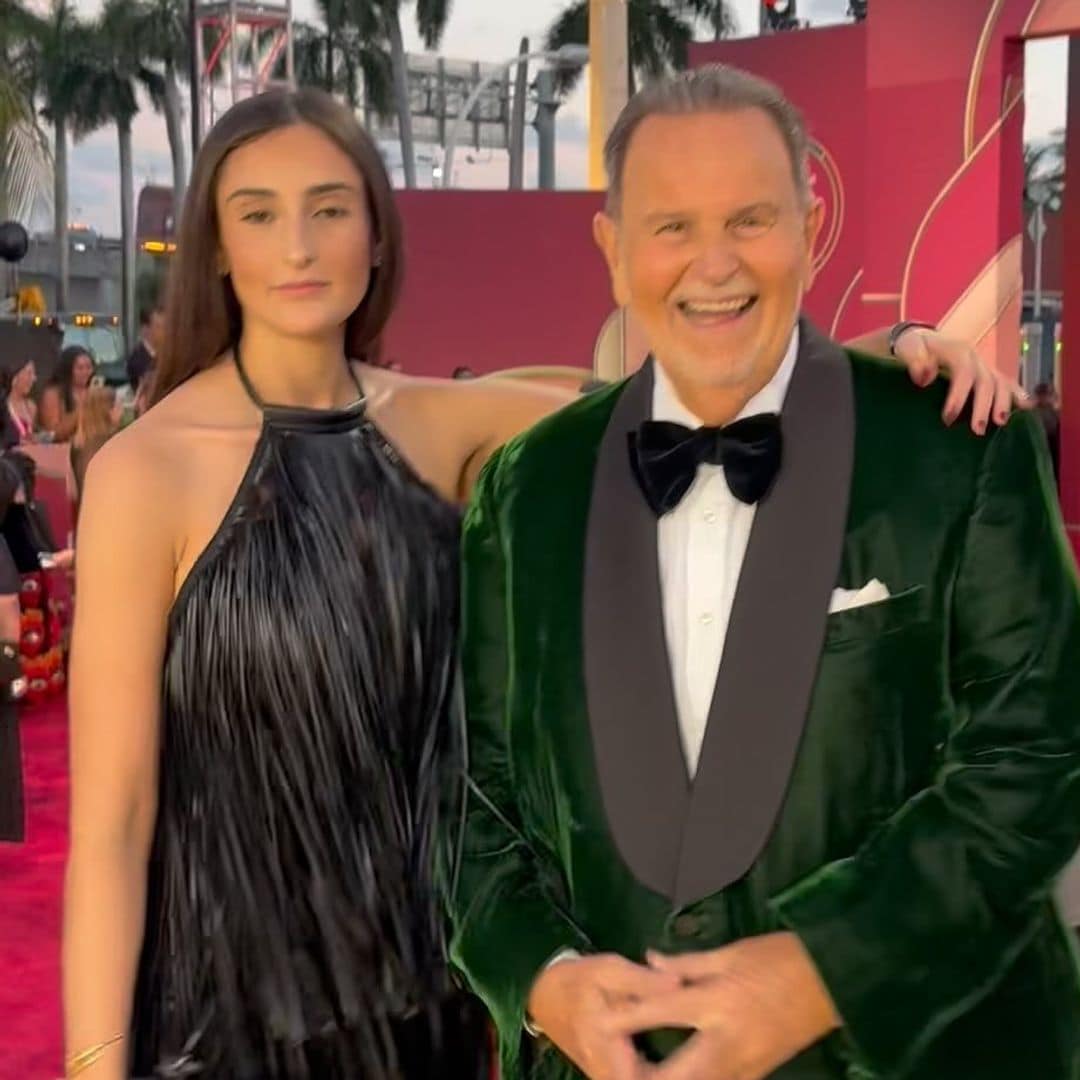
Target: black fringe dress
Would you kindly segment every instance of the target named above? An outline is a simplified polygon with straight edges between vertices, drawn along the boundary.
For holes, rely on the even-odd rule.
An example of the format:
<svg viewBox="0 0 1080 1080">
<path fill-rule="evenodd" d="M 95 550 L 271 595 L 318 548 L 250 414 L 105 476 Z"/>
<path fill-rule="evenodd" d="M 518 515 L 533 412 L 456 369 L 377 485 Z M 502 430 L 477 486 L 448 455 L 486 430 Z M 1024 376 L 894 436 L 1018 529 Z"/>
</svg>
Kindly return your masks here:
<svg viewBox="0 0 1080 1080">
<path fill-rule="evenodd" d="M 455 990 L 446 964 L 435 868 L 437 833 L 452 832 L 459 781 L 460 712 L 455 682 L 458 593 L 458 513 L 415 475 L 365 415 L 362 396 L 355 406 L 333 411 L 262 405 L 241 369 L 243 384 L 264 413 L 262 431 L 243 481 L 215 537 L 190 572 L 171 612 L 164 672 L 159 807 L 149 878 L 145 934 L 135 995 L 132 1041 L 134 1075 L 239 1080 L 425 1080 L 481 1077 L 488 1057 L 484 1022 L 472 1000 Z"/>
</svg>

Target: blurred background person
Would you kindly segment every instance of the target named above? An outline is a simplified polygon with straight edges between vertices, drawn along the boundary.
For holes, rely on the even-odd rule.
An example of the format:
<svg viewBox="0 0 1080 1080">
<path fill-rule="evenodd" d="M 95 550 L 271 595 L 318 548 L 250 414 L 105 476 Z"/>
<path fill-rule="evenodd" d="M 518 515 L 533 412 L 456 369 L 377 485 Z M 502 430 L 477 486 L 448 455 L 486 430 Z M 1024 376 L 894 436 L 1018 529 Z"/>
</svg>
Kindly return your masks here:
<svg viewBox="0 0 1080 1080">
<path fill-rule="evenodd" d="M 77 501 L 81 502 L 84 477 L 89 462 L 105 443 L 120 427 L 123 407 L 114 389 L 106 386 L 93 385 L 88 388 L 78 413 L 77 424 L 73 435 L 70 452 L 71 464 L 76 483 Z"/>
<path fill-rule="evenodd" d="M 37 425 L 37 405 L 31 396 L 36 380 L 36 369 L 33 361 L 29 360 L 19 366 L 5 365 L 0 374 L 0 395 L 3 399 L 4 409 L 2 417 L 3 430 L 2 441 L 5 446 L 33 442 Z"/>
<path fill-rule="evenodd" d="M 140 313 L 140 338 L 128 357 L 126 363 L 128 378 L 133 395 L 138 396 L 141 384 L 154 367 L 157 355 L 164 340 L 165 320 L 162 306 L 159 301 L 151 308 L 143 309 Z"/>
<path fill-rule="evenodd" d="M 76 432 L 78 408 L 84 399 L 96 373 L 96 364 L 91 354 L 83 346 L 73 345 L 63 349 L 55 375 L 50 379 L 41 396 L 38 417 L 40 429 L 50 433 L 55 442 L 68 442 Z"/>
<path fill-rule="evenodd" d="M 1037 385 L 1034 391 L 1034 408 L 1045 430 L 1054 470 L 1055 481 L 1060 485 L 1060 402 L 1056 389 L 1053 384 L 1045 382 Z"/>
</svg>

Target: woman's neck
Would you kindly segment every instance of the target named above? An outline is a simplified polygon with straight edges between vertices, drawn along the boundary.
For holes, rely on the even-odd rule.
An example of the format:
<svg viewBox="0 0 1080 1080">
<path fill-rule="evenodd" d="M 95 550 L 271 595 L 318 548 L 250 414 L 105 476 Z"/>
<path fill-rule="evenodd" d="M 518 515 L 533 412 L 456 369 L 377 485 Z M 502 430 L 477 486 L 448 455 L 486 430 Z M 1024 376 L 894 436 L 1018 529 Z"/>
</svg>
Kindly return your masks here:
<svg viewBox="0 0 1080 1080">
<path fill-rule="evenodd" d="M 300 406 L 310 408 L 335 408 L 351 402 L 356 396 L 356 387 L 345 356 L 343 331 L 323 339 L 285 338 L 257 326 L 244 329 L 239 346 L 239 355 L 245 372 L 261 399 L 268 404 Z"/>
</svg>

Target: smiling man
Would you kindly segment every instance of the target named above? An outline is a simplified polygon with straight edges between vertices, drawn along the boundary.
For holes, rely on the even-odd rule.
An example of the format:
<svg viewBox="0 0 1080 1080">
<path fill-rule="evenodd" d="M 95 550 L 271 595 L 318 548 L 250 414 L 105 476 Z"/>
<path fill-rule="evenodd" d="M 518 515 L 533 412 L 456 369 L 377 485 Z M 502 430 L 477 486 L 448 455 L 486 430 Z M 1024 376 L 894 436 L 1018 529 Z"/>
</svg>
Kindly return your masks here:
<svg viewBox="0 0 1080 1080">
<path fill-rule="evenodd" d="M 902 370 L 840 348 L 799 317 L 822 213 L 806 182 L 806 134 L 798 114 L 775 88 L 733 68 L 707 67 L 652 86 L 632 99 L 608 141 L 609 205 L 595 225 L 618 303 L 629 305 L 649 337 L 653 358 L 630 380 L 584 398 L 506 447 L 486 468 L 465 527 L 464 659 L 469 713 L 471 803 L 456 896 L 454 958 L 495 1016 L 505 1076 L 610 1080 L 874 1080 L 1072 1080 L 1080 1075 L 1080 982 L 1050 891 L 1080 837 L 1080 594 L 1054 499 L 1045 443 L 1031 414 L 1019 413 L 984 439 L 939 421 L 945 387 L 916 392 Z"/>
</svg>

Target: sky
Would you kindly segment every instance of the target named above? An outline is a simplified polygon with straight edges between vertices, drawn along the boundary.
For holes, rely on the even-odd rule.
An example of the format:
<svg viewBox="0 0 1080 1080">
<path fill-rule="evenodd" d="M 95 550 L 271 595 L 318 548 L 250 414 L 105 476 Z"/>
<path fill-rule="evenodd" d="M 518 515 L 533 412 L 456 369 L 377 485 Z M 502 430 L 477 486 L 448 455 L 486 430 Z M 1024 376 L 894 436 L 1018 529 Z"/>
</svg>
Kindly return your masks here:
<svg viewBox="0 0 1080 1080">
<path fill-rule="evenodd" d="M 524 35 L 536 49 L 546 28 L 564 5 L 566 0 L 456 0 L 440 52 L 448 58 L 500 62 L 515 54 Z M 119 231 L 118 158 L 115 131 L 105 128 L 74 146 L 70 155 L 70 203 L 72 220 L 87 224 L 110 236 Z M 1035 139 L 1065 125 L 1066 43 L 1063 39 L 1028 44 L 1026 136 Z M 583 84 L 558 114 L 557 178 L 559 187 L 578 188 L 587 186 L 587 101 Z M 136 190 L 146 182 L 171 183 L 171 165 L 163 119 L 146 107 L 134 124 L 134 166 Z M 498 188 L 507 186 L 507 161 L 504 151 L 475 152 L 461 148 L 455 161 L 456 186 Z M 817 26 L 844 20 L 848 0 L 800 0 L 799 13 Z M 742 35 L 756 33 L 758 0 L 732 0 Z M 525 169 L 525 186 L 536 185 L 535 134 L 528 129 Z M 433 147 L 418 147 L 418 173 L 422 183 L 435 164 Z M 423 50 L 412 19 L 405 18 L 406 48 L 413 53 Z M 315 0 L 294 0 L 295 18 L 312 19 Z M 100 7 L 99 0 L 76 0 L 76 6 L 89 17 Z"/>
</svg>

